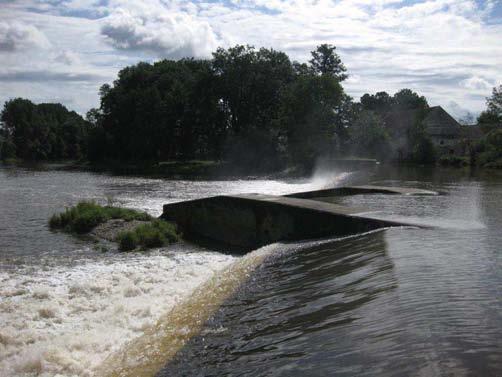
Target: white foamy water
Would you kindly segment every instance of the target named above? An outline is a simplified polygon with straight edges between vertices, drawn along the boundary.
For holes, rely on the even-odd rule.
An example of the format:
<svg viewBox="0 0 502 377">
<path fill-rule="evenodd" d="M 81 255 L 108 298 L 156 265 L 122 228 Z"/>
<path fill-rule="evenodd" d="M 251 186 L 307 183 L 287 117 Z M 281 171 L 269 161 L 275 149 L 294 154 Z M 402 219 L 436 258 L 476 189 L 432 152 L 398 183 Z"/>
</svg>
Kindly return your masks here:
<svg viewBox="0 0 502 377">
<path fill-rule="evenodd" d="M 191 253 L 180 250 L 168 252 L 156 252 L 143 255 L 122 255 L 115 258 L 93 261 L 73 266 L 40 266 L 39 270 L 26 273 L 21 269 L 0 272 L 0 371 L 2 376 L 91 376 L 95 367 L 129 341 L 139 336 L 180 301 L 189 296 L 195 288 L 235 260 L 232 256 L 202 251 Z"/>
<path fill-rule="evenodd" d="M 239 179 L 230 181 L 193 181 L 187 180 L 167 181 L 160 179 L 122 178 L 114 180 L 115 188 L 107 192 L 119 205 L 144 210 L 155 216 L 161 215 L 164 204 L 218 195 L 228 195 L 250 193 L 255 193 L 271 195 L 283 195 L 306 191 L 310 191 L 339 186 L 348 181 L 353 176 L 351 172 L 317 171 L 309 179 L 284 181 L 261 179 Z M 89 195 L 84 195 L 84 200 Z"/>
<path fill-rule="evenodd" d="M 33 173 L 28 170 L 10 176 L 0 169 L 0 176 L 4 185 L 0 201 L 3 217 L 0 222 L 0 376 L 93 376 L 106 359 L 129 349 L 128 344 L 145 337 L 146 332 L 164 319 L 170 320 L 169 312 L 179 313 L 185 306 L 178 304 L 200 296 L 202 304 L 209 297 L 227 297 L 218 292 L 213 296 L 203 288 L 229 266 L 256 265 L 262 259 L 253 257 L 241 258 L 206 251 L 191 245 L 176 245 L 164 250 L 142 254 L 98 253 L 87 242 L 67 235 L 48 232 L 47 219 L 52 213 L 81 200 L 95 200 L 106 203 L 109 198 L 118 205 L 145 210 L 153 215 L 160 215 L 163 204 L 215 195 L 247 193 L 282 194 L 312 190 L 339 185 L 349 178 L 349 173 L 316 172 L 311 179 L 278 181 L 268 179 L 221 181 L 208 181 L 168 180 L 133 177 L 120 177 L 74 172 L 51 172 Z M 235 287 L 245 278 L 244 274 L 231 285 L 232 279 L 222 279 L 224 287 Z M 209 312 L 206 308 L 201 308 L 200 317 Z M 212 302 L 211 310 L 217 310 Z"/>
</svg>

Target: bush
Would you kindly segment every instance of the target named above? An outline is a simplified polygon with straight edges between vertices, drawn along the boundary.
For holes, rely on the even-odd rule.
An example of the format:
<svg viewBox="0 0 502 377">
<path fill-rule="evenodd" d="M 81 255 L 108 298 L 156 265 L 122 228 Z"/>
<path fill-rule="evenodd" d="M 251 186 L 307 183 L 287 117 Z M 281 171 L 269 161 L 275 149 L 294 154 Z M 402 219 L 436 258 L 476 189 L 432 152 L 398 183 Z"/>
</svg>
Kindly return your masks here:
<svg viewBox="0 0 502 377">
<path fill-rule="evenodd" d="M 118 235 L 117 240 L 119 243 L 119 249 L 122 251 L 129 251 L 133 250 L 138 246 L 139 242 L 139 241 L 138 237 L 134 231 L 124 231 L 126 232 L 122 232 Z"/>
<path fill-rule="evenodd" d="M 123 219 L 127 221 L 136 220 L 145 221 L 152 220 L 151 216 L 144 212 L 123 208 L 107 206 L 101 206 L 91 201 L 81 201 L 76 206 L 66 209 L 64 213 L 54 214 L 49 220 L 49 227 L 52 229 L 62 229 L 69 232 L 73 232 L 82 234 L 91 231 L 94 227 L 111 219 Z"/>
<path fill-rule="evenodd" d="M 139 246 L 146 248 L 160 247 L 179 240 L 179 236 L 175 225 L 163 220 L 156 219 L 149 223 L 140 225 L 132 231 L 121 232 L 117 237 L 117 241 L 119 242 L 119 247 L 121 251 L 127 251 L 132 250 Z"/>
</svg>

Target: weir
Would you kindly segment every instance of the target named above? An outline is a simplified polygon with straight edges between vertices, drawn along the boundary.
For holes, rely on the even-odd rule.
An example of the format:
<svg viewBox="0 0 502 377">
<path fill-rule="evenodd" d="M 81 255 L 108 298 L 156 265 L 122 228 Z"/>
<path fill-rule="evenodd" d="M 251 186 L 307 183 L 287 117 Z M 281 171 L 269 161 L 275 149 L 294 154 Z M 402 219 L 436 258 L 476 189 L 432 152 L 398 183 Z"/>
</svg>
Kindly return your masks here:
<svg viewBox="0 0 502 377">
<path fill-rule="evenodd" d="M 296 193 L 285 195 L 287 197 L 314 199 L 329 197 L 344 196 L 352 195 L 371 194 L 398 195 L 437 195 L 437 192 L 415 188 L 395 187 L 368 185 L 364 185 L 360 186 L 348 186 L 332 188 L 328 189 Z"/>
<path fill-rule="evenodd" d="M 424 190 L 412 189 L 382 188 L 378 190 L 376 186 L 361 186 L 332 189 L 284 196 L 275 196 L 256 194 L 224 195 L 164 205 L 162 218 L 175 222 L 187 238 L 211 240 L 248 250 L 279 241 L 289 241 L 309 239 L 331 236 L 344 236 L 387 227 L 414 226 L 414 224 L 371 218 L 360 214 L 368 211 L 361 208 L 353 208 L 325 202 L 321 200 L 313 200 L 297 197 L 300 195 L 315 198 L 345 194 L 364 193 L 425 194 Z"/>
</svg>

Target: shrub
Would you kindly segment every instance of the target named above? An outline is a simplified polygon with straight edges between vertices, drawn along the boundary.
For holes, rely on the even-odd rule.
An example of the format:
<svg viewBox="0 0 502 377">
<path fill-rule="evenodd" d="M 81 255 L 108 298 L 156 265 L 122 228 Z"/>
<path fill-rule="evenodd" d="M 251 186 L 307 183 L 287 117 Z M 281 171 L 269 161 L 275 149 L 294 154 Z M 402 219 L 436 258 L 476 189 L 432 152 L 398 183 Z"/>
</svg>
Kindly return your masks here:
<svg viewBox="0 0 502 377">
<path fill-rule="evenodd" d="M 49 219 L 49 227 L 52 229 L 62 229 L 69 232 L 82 233 L 88 232 L 98 225 L 112 219 L 123 219 L 127 221 L 136 220 L 146 221 L 151 220 L 151 216 L 144 212 L 123 208 L 107 206 L 103 207 L 91 201 L 81 201 L 76 206 L 66 209 L 63 213 L 55 214 Z"/>
<path fill-rule="evenodd" d="M 159 247 L 175 242 L 179 240 L 179 235 L 174 224 L 162 220 L 156 219 L 151 222 L 146 224 L 142 224 L 138 226 L 132 231 L 128 231 L 122 232 L 118 235 L 117 240 L 119 243 L 119 249 L 122 251 L 127 251 L 132 250 L 139 246 L 146 248 Z"/>
<path fill-rule="evenodd" d="M 119 249 L 122 251 L 129 251 L 133 250 L 137 247 L 139 243 L 139 239 L 134 231 L 124 231 L 126 232 L 122 232 L 117 236 L 117 240 L 119 243 Z"/>
</svg>

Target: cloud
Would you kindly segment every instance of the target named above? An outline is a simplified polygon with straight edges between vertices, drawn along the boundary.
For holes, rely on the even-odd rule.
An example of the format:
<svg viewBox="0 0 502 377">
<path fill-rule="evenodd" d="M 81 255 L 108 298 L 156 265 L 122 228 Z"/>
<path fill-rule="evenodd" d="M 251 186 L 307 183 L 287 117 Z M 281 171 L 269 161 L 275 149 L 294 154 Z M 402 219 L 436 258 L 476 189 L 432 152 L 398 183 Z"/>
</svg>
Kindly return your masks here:
<svg viewBox="0 0 502 377">
<path fill-rule="evenodd" d="M 136 51 L 143 51 L 161 57 L 177 58 L 186 57 L 207 57 L 218 46 L 217 37 L 208 22 L 198 20 L 189 14 L 164 12 L 160 14 L 145 13 L 141 14 L 134 13 L 124 9 L 120 9 L 112 15 L 107 18 L 100 32 L 106 37 L 108 42 L 116 48 L 121 50 Z"/>
<path fill-rule="evenodd" d="M 271 47 L 288 53 L 292 60 L 307 61 L 316 45 L 323 43 L 335 44 L 351 78 L 343 83 L 346 90 L 354 99 L 367 92 L 387 91 L 391 94 L 406 86 L 426 96 L 430 104 L 447 106 L 451 100 L 463 108 L 477 112 L 485 109 L 485 100 L 494 84 L 502 82 L 500 63 L 502 59 L 502 24 L 494 1 L 462 0 L 160 0 L 57 0 L 51 1 L 27 0 L 1 1 L 0 42 L 3 67 L 15 67 L 16 71 L 0 71 L 4 80 L 0 86 L 0 100 L 13 95 L 59 98 L 54 95 L 73 96 L 73 107 L 97 106 L 99 85 L 113 80 L 121 68 L 138 62 L 157 58 L 206 57 L 218 46 L 227 47 L 237 44 Z M 18 36 L 6 38 L 6 34 Z M 47 49 L 36 48 L 50 45 Z"/>
<path fill-rule="evenodd" d="M 64 50 L 55 56 L 54 61 L 69 66 L 75 65 L 80 63 L 81 61 L 79 57 L 75 52 L 67 50 Z"/>
<path fill-rule="evenodd" d="M 44 34 L 36 27 L 17 22 L 4 22 L 0 21 L 0 51 L 8 52 L 12 52 L 30 48 L 49 48 L 50 43 Z"/>
<path fill-rule="evenodd" d="M 476 76 L 473 76 L 469 78 L 462 81 L 461 84 L 464 87 L 468 89 L 475 90 L 489 90 L 495 85 L 493 85 L 486 80 L 480 77 Z"/>
<path fill-rule="evenodd" d="M 91 72 L 85 72 L 77 73 L 69 71 L 34 70 L 27 70 L 23 71 L 15 70 L 6 70 L 4 71 L 0 71 L 0 81 L 5 82 L 82 82 L 95 81 L 100 79 L 103 80 L 104 76 Z"/>
</svg>

